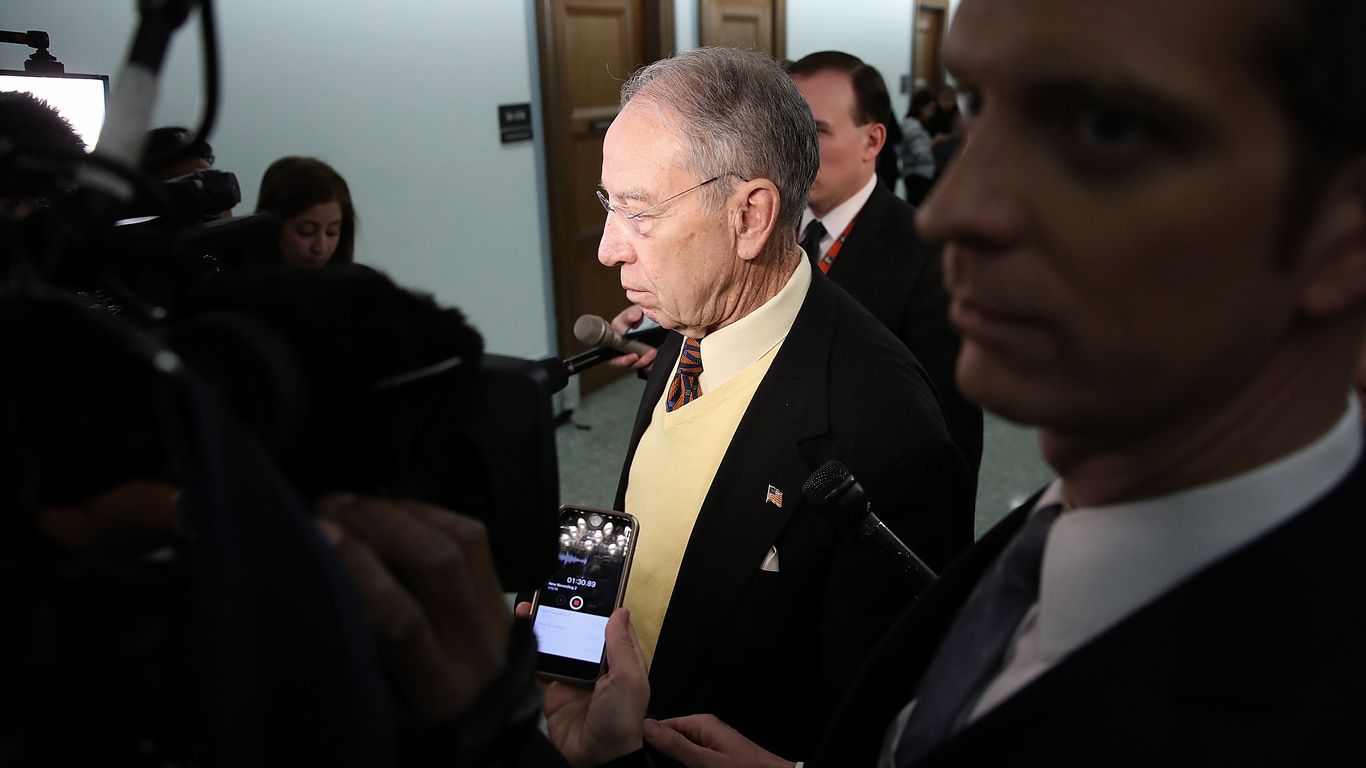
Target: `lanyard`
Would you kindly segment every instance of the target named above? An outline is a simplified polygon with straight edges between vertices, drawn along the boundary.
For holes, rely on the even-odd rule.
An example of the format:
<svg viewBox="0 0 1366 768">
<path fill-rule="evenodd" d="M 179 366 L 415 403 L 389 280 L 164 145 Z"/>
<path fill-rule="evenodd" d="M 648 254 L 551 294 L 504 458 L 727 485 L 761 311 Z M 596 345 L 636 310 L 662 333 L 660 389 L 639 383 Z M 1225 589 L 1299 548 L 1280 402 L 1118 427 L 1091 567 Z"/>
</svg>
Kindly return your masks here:
<svg viewBox="0 0 1366 768">
<path fill-rule="evenodd" d="M 835 240 L 824 255 L 818 259 L 817 264 L 821 271 L 828 274 L 829 271 L 840 252 L 845 241 L 851 232 L 857 217 L 854 217 L 849 223 L 843 231 Z"/>
</svg>

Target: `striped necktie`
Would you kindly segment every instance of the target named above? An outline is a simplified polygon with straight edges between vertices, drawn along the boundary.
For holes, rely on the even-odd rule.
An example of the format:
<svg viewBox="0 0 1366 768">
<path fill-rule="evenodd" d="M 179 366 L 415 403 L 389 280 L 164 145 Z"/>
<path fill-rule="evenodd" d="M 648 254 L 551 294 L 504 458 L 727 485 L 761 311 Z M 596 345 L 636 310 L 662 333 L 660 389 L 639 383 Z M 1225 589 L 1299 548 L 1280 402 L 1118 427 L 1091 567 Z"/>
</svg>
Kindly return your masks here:
<svg viewBox="0 0 1366 768">
<path fill-rule="evenodd" d="M 683 406 L 701 396 L 700 375 L 703 369 L 700 353 L 700 339 L 686 338 L 684 344 L 675 375 L 671 383 L 666 402 L 666 411 L 672 411 Z"/>
</svg>

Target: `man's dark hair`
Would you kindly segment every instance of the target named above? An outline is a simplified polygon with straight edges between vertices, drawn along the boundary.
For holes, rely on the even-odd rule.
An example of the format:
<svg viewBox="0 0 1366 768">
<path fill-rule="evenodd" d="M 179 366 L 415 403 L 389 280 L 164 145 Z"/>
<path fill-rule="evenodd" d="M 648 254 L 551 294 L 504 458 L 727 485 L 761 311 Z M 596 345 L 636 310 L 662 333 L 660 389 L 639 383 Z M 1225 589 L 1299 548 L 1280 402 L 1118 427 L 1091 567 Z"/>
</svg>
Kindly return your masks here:
<svg viewBox="0 0 1366 768">
<path fill-rule="evenodd" d="M 1337 0 L 1272 0 L 1255 62 L 1283 105 L 1294 138 L 1295 176 L 1288 191 L 1288 213 L 1282 246 L 1291 246 L 1300 238 L 1334 171 L 1366 151 L 1366 28 L 1366 3 Z"/>
<path fill-rule="evenodd" d="M 214 161 L 213 149 L 207 141 L 198 138 L 187 128 L 176 126 L 168 126 L 151 129 L 146 136 L 141 165 L 143 172 L 150 176 L 160 177 L 169 165 L 166 161 L 172 159 L 177 162 L 186 157 L 202 158 L 211 166 Z"/>
<path fill-rule="evenodd" d="M 32 153 L 42 156 L 46 160 L 74 159 L 84 154 L 85 145 L 70 123 L 47 102 L 27 92 L 5 91 L 0 93 L 0 156 L 15 153 Z M 53 174 L 33 172 L 18 168 L 6 168 L 0 174 L 0 197 L 17 198 L 44 198 L 53 192 Z M 2 163 L 9 167 L 8 159 Z"/>
<path fill-rule="evenodd" d="M 855 96 L 854 121 L 856 125 L 866 125 L 874 122 L 886 124 L 893 116 L 890 98 L 884 79 L 876 69 L 851 54 L 838 51 L 822 51 L 807 55 L 788 66 L 788 72 L 791 77 L 808 77 L 827 71 L 837 71 L 849 74 Z"/>
<path fill-rule="evenodd" d="M 937 104 L 937 100 L 934 93 L 927 89 L 920 89 L 913 94 L 906 116 L 920 120 L 920 111 L 926 106 L 930 104 Z"/>
<path fill-rule="evenodd" d="M 1366 4 L 1336 0 L 1277 0 L 1278 13 L 1273 16 L 1261 62 L 1266 74 L 1274 84 L 1303 146 L 1314 160 L 1332 167 L 1366 149 L 1366 41 Z"/>
</svg>

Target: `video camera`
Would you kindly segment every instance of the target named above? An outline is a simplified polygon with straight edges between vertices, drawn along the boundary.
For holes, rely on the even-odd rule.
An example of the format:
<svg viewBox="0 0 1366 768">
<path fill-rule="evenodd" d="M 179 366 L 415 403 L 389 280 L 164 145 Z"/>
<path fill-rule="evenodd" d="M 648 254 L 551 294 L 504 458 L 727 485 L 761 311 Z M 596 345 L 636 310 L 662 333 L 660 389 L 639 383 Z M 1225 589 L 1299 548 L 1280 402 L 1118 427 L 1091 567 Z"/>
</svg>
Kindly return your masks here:
<svg viewBox="0 0 1366 768">
<path fill-rule="evenodd" d="M 24 221 L 0 223 L 0 266 L 12 276 L 25 313 L 56 312 L 41 298 L 64 294 L 113 312 L 139 340 L 133 347 L 162 345 L 182 358 L 219 403 L 247 425 L 306 497 L 333 490 L 414 497 L 483 517 L 490 530 L 500 574 L 509 590 L 535 585 L 553 552 L 554 512 L 559 500 L 550 398 L 568 376 L 556 361 L 482 355 L 482 343 L 457 310 L 443 310 L 365 267 L 329 267 L 321 272 L 260 265 L 261 245 L 277 237 L 279 221 L 269 214 L 203 222 L 203 214 L 241 199 L 235 175 L 205 170 L 160 183 L 99 152 L 88 158 L 37 151 L 12 141 L 0 155 L 0 170 L 21 170 L 30 181 L 29 194 L 51 203 Z M 32 451 L 24 463 L 47 478 L 28 502 L 94 492 L 123 476 L 175 478 L 175 457 L 154 432 L 156 419 L 145 409 L 118 406 L 115 397 L 141 397 L 148 387 L 121 382 L 109 372 L 149 362 L 105 355 L 97 367 L 92 351 L 63 356 L 63 366 L 45 374 L 53 349 L 84 350 L 89 331 L 15 315 L 14 328 L 29 328 L 11 349 L 28 350 L 16 362 L 12 389 L 31 376 L 34 386 L 5 398 L 34 412 L 61 411 L 45 431 L 75 435 L 64 453 L 81 452 L 78 443 L 119 446 L 110 462 L 93 455 L 56 473 L 57 455 Z M 90 183 L 92 173 L 120 177 L 132 191 L 119 200 L 104 192 L 109 183 Z M 98 408 L 74 409 L 86 389 L 101 389 Z M 52 396 L 73 380 L 82 386 L 58 400 Z M 419 377 L 410 374 L 449 361 L 451 366 Z M 189 152 L 197 140 L 191 138 L 170 148 Z M 118 126 L 105 126 L 104 138 L 119 134 Z M 170 154 L 156 160 L 161 167 L 177 159 Z M 26 440 L 24 430 L 9 430 L 14 439 Z M 403 385 L 380 384 L 407 375 Z M 78 311 L 65 301 L 61 311 Z"/>
<path fill-rule="evenodd" d="M 47 207 L 22 220 L 0 214 L 0 347 L 8 352 L 0 389 L 0 569 L 0 602 L 23 629 L 4 639 L 5 656 L 33 670 L 0 713 L 0 743 L 36 750 L 43 744 L 97 760 L 124 748 L 151 763 L 186 762 L 357 765 L 386 764 L 391 725 L 397 718 L 350 593 L 308 513 L 313 499 L 331 490 L 419 499 L 484 519 L 504 590 L 533 589 L 554 561 L 558 488 L 551 397 L 568 379 L 563 362 L 490 355 L 460 312 L 401 288 L 375 270 L 356 265 L 318 269 L 226 263 L 203 258 L 223 243 L 273 236 L 279 223 L 266 216 L 207 223 L 135 169 L 148 116 L 114 108 L 92 156 L 28 150 L 21 142 L 0 142 L 0 171 L 19 167 L 45 182 Z M 91 558 L 55 545 L 43 511 L 79 506 L 116 488 L 172 488 L 176 518 L 117 557 Z M 146 3 L 128 63 L 113 96 L 155 82 L 168 40 L 193 3 Z M 196 136 L 206 136 L 217 104 L 216 62 L 206 61 L 207 110 Z M 153 225 L 115 225 L 149 200 L 160 217 Z M 199 0 L 207 60 L 215 58 L 210 1 Z M 70 711 L 94 729 L 71 741 L 60 729 Z"/>
</svg>

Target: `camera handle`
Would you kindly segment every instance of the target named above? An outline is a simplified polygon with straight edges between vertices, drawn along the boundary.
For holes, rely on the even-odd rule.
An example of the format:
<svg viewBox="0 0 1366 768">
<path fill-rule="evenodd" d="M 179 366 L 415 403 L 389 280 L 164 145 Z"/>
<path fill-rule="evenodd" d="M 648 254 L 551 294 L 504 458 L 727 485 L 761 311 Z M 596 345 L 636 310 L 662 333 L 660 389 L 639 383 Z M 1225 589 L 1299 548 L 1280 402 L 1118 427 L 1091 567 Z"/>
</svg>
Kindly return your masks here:
<svg viewBox="0 0 1366 768">
<path fill-rule="evenodd" d="M 195 0 L 140 0 L 139 7 L 140 18 L 127 59 L 113 87 L 107 117 L 94 153 L 103 158 L 131 168 L 138 165 L 158 93 L 161 70 L 174 33 L 184 23 Z M 78 179 L 82 190 L 94 189 L 102 199 L 96 211 L 86 211 L 95 215 L 95 224 L 101 223 L 103 208 L 115 208 L 132 200 L 133 188 L 126 180 L 99 167 L 83 167 Z"/>
</svg>

